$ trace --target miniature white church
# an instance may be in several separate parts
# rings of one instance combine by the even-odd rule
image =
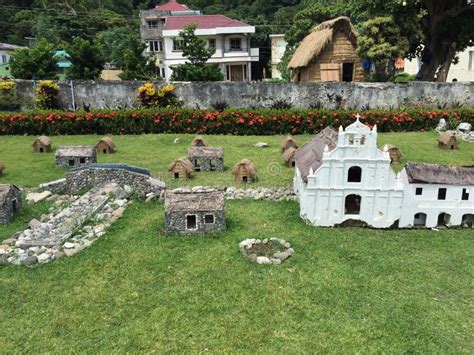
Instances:
[[[301,217],[309,223],[318,226],[331,226],[349,224],[353,222],[363,222],[374,228],[405,227],[419,226],[434,227],[442,225],[465,225],[472,226],[474,213],[474,167],[464,168],[452,168],[428,164],[410,164],[398,175],[392,170],[390,156],[386,147],[384,151],[377,149],[377,127],[370,128],[359,121],[358,115],[356,122],[344,129],[340,127],[338,132],[328,126],[312,140],[297,151],[295,157],[296,165],[294,181],[294,189],[298,196]],[[445,178],[436,182],[441,175]],[[441,200],[436,197],[445,198]]]

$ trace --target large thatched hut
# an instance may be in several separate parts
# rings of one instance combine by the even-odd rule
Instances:
[[[458,149],[460,144],[460,140],[458,136],[453,132],[443,132],[439,134],[438,140],[438,144],[439,148],[446,149]]]
[[[240,182],[245,182],[245,183],[254,181],[256,177],[257,170],[255,166],[250,160],[246,159],[242,159],[240,162],[235,165],[232,172],[233,172],[235,179],[235,181]]]
[[[287,167],[295,167],[295,153],[298,150],[292,147],[287,148],[285,151],[282,155],[282,160],[283,158],[284,162]]]
[[[363,81],[364,77],[364,72],[362,66],[362,60],[356,52],[357,38],[357,33],[348,17],[337,17],[339,18],[324,22],[312,29],[311,33],[305,37],[296,50],[288,66],[289,69],[293,70],[293,81],[304,82],[331,81]]]
[[[100,141],[96,144],[95,148],[98,153],[108,154],[113,153],[115,149],[115,143],[114,143],[112,138],[110,137],[104,137],[100,139]]]
[[[190,160],[186,157],[176,159],[168,168],[168,171],[172,173],[175,179],[190,179],[191,175],[194,170],[194,166]]]

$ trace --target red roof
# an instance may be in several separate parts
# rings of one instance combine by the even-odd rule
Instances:
[[[186,11],[190,11],[190,10],[186,5],[178,3],[176,0],[171,0],[166,3],[156,6],[155,10],[160,11],[169,11],[173,12]]]
[[[198,25],[197,29],[208,29],[226,27],[246,27],[251,26],[240,21],[231,19],[223,15],[201,15],[197,16],[171,16],[167,17],[166,30],[181,30],[186,26],[192,24],[196,24]]]

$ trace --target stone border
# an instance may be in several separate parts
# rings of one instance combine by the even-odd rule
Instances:
[[[294,249],[292,248],[290,243],[282,239],[276,238],[266,238],[262,240],[260,239],[247,239],[239,243],[240,253],[251,262],[255,262],[259,264],[267,264],[278,265],[285,261],[294,254]],[[249,254],[248,251],[252,246],[260,244],[267,244],[271,241],[276,242],[281,245],[284,250],[283,252],[275,252],[271,258],[264,256],[259,256],[254,253]]]

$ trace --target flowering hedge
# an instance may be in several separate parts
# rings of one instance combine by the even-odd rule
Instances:
[[[91,112],[31,112],[18,114],[0,113],[0,134],[5,135],[26,135],[106,134],[187,133],[254,135],[291,134],[314,133],[329,125],[336,127],[340,125],[346,126],[354,122],[356,112],[341,110],[274,110],[268,109],[246,110],[228,110],[221,112],[187,109],[160,109],[158,110],[103,110]],[[439,110],[410,109],[402,111],[389,111],[375,110],[360,112],[362,121],[370,126],[377,125],[380,132],[401,131],[420,131],[433,129],[441,118],[445,118],[452,128],[460,121],[474,123],[474,109]]]

